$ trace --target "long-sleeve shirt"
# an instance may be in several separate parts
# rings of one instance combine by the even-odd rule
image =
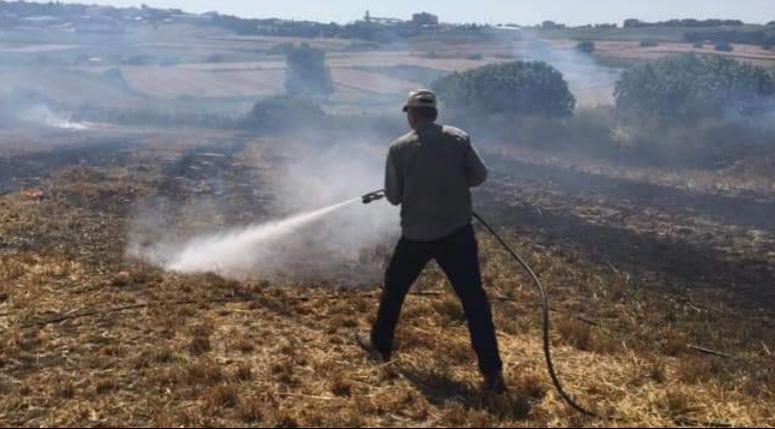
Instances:
[[[470,188],[478,186],[486,180],[488,171],[480,156],[471,144],[469,136],[457,127],[428,124],[403,136],[392,143],[389,150],[386,165],[385,190],[387,199],[394,205],[401,205],[401,223],[403,236],[411,240],[430,241],[441,238],[471,222],[472,206]]]

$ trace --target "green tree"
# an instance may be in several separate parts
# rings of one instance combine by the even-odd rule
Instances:
[[[734,46],[730,43],[726,41],[720,41],[715,44],[715,50],[721,52],[730,52],[734,51]]]
[[[596,47],[595,43],[591,41],[583,41],[577,44],[576,49],[582,52],[587,54],[591,54],[595,51]]]
[[[278,131],[282,131],[302,123],[308,125],[312,125],[320,123],[325,119],[325,114],[321,108],[316,104],[307,99],[303,99],[285,96],[278,96],[265,99],[260,101],[255,104],[249,116],[244,120],[243,125],[246,128],[261,130],[267,132]]]
[[[764,69],[723,56],[687,54],[665,58],[632,68],[624,72],[616,85],[615,93],[617,112],[626,119],[656,119],[674,122],[707,118],[718,118],[731,113],[750,116],[756,114],[759,107],[767,105],[775,92],[775,82],[772,75]]]
[[[571,115],[575,106],[575,98],[571,93],[561,73],[544,62],[531,62],[518,61],[488,65],[464,72],[457,72],[437,80],[432,86],[444,104],[454,110],[483,114],[500,113],[508,113],[522,115],[540,115],[552,117],[562,117]]]
[[[303,42],[299,47],[288,48],[287,53],[287,63],[285,89],[288,95],[294,96],[319,97],[329,95],[334,92],[334,88],[330,72],[325,63],[325,52],[319,49],[314,48]]]

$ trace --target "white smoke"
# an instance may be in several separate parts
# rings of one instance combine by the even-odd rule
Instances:
[[[49,107],[43,104],[36,104],[31,106],[19,109],[15,115],[17,122],[23,125],[38,126],[70,130],[86,130],[92,128],[89,124],[71,121],[72,120],[55,112]]]
[[[528,60],[546,62],[561,72],[568,83],[569,88],[576,97],[578,107],[592,107],[613,105],[613,93],[616,81],[620,78],[623,69],[609,67],[598,64],[591,55],[580,52],[571,45],[558,47],[552,41],[541,39],[533,31],[521,30],[522,41],[514,44],[515,54]]]
[[[283,161],[257,160],[256,168],[271,167],[271,182],[262,186],[259,192],[276,196],[262,208],[276,214],[275,220],[248,225],[230,225],[226,215],[230,209],[224,204],[218,211],[218,203],[202,205],[191,201],[182,202],[156,201],[138,207],[138,213],[130,229],[127,255],[169,270],[189,273],[198,272],[216,272],[227,277],[238,278],[277,276],[323,280],[347,278],[360,284],[378,281],[382,274],[384,261],[379,258],[381,248],[392,245],[399,231],[399,218],[397,209],[382,201],[366,206],[352,203],[360,200],[360,196],[383,187],[385,146],[356,142],[339,142],[322,132],[295,138],[308,143],[295,145],[291,142],[283,142],[283,148],[271,149],[282,154]],[[200,232],[185,231],[174,236],[170,230],[193,224]],[[174,204],[206,208],[201,210],[175,210]],[[172,212],[183,213],[183,217],[169,218]],[[232,199],[236,195],[223,195]]]

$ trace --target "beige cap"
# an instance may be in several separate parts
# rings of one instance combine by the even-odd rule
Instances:
[[[426,89],[419,89],[410,91],[407,101],[402,110],[405,112],[409,109],[407,108],[424,107],[428,107],[437,108],[437,99],[436,95],[433,91]]]

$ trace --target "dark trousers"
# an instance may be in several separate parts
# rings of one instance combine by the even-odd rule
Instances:
[[[391,352],[393,348],[394,334],[404,300],[411,286],[431,258],[436,260],[448,278],[461,301],[467,321],[473,347],[478,357],[480,370],[484,374],[491,374],[502,370],[489,301],[482,287],[477,243],[472,225],[470,224],[436,241],[416,241],[403,238],[398,243],[385,276],[385,285],[376,321],[371,333],[372,341],[376,348],[383,352]]]

